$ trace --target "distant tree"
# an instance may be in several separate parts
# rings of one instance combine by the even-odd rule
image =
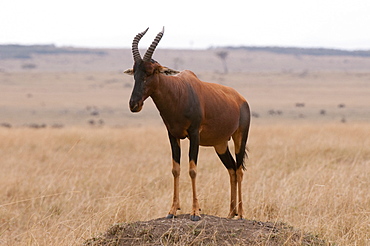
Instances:
[[[224,73],[225,74],[229,73],[228,72],[228,69],[226,61],[227,55],[228,57],[228,52],[226,51],[218,51],[220,52],[216,52],[216,55],[220,58],[223,65]]]

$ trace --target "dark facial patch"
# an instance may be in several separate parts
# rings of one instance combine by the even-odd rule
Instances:
[[[145,66],[144,68],[144,63],[141,59],[140,61],[134,63],[134,78],[135,82],[133,90],[131,94],[129,105],[132,112],[138,112],[140,107],[139,103],[143,103],[141,101],[143,97],[144,91],[144,85],[146,77]]]
[[[142,82],[145,78],[146,74],[144,62],[141,60],[142,61],[135,62],[134,67],[134,75],[135,83],[140,82]]]

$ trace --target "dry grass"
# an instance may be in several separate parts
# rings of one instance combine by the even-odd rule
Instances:
[[[36,129],[16,128],[8,129],[0,128],[0,245],[75,245],[105,230],[114,223],[147,220],[164,216],[170,207],[172,192],[172,178],[169,146],[164,128],[92,128]],[[246,218],[266,221],[282,221],[306,231],[310,231],[340,245],[365,245],[370,243],[370,181],[370,124],[360,124],[288,125],[253,125],[249,142],[250,158],[244,184]],[[227,216],[229,194],[228,175],[211,148],[202,148],[200,152],[198,182],[200,203],[203,213],[221,216]],[[186,157],[182,159],[181,185],[182,213],[190,212],[190,180],[187,173]],[[184,157],[187,151],[183,149]]]
[[[1,93],[0,124],[9,123],[13,128],[0,128],[0,245],[75,245],[104,231],[114,223],[154,219],[166,215],[170,207],[172,195],[171,154],[166,132],[154,105],[148,100],[141,114],[132,115],[126,107],[132,86],[132,78],[122,75],[121,71],[132,66],[131,50],[122,50],[110,50],[106,56],[38,55],[29,60],[2,60],[0,66],[0,89]],[[247,98],[258,118],[254,118],[249,142],[250,158],[244,184],[245,210],[247,219],[285,222],[297,228],[317,234],[340,245],[366,245],[370,243],[370,182],[370,135],[368,95],[369,87],[368,58],[295,56],[248,52],[230,51],[228,62],[230,75],[220,74],[221,64],[212,50],[202,51],[184,51],[156,50],[156,59],[168,67],[193,70],[201,79],[232,86]],[[211,148],[201,148],[199,160],[198,192],[203,213],[225,217],[228,211],[229,183],[227,172]],[[191,193],[186,161],[187,151],[184,143],[181,180],[182,214],[190,211]],[[92,119],[96,121],[104,120],[104,128],[85,128]],[[32,123],[48,125],[46,129],[30,129],[22,127]],[[35,64],[36,68],[29,71],[21,68],[25,62]],[[282,110],[282,115],[270,115],[270,110]],[[182,60],[180,67],[174,67],[174,62],[180,56]],[[65,125],[63,129],[50,129],[53,124]],[[97,108],[99,115],[91,115],[90,107]],[[295,107],[296,103],[306,103],[304,108]],[[338,104],[345,104],[345,108],[339,108]],[[319,113],[325,109],[325,116]],[[347,124],[340,123],[343,118]]]

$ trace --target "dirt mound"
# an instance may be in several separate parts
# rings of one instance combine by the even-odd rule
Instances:
[[[263,222],[247,220],[235,220],[206,215],[202,215],[202,220],[195,222],[191,221],[189,215],[181,215],[173,219],[159,218],[154,220],[138,222],[117,224],[112,226],[107,232],[100,236],[88,240],[83,244],[88,246],[99,245],[284,245],[326,245],[325,241],[322,240],[317,237],[295,229],[282,223]]]

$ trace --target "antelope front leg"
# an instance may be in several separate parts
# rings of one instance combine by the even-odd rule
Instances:
[[[200,213],[200,209],[197,197],[196,188],[197,165],[197,161],[199,149],[199,136],[198,129],[191,134],[189,134],[190,143],[189,154],[189,174],[191,178],[192,188],[193,201],[192,206],[192,211],[190,215],[190,219],[193,221],[197,221],[201,219]]]
[[[172,171],[174,178],[174,187],[173,200],[171,208],[167,216],[167,218],[172,218],[176,217],[176,214],[177,210],[180,210],[179,191],[179,184],[180,168],[180,164],[175,161],[173,161],[173,166]]]
[[[174,179],[174,187],[173,200],[171,208],[167,216],[167,218],[174,218],[176,215],[177,210],[180,210],[179,191],[179,186],[180,166],[180,161],[181,153],[180,144],[180,140],[175,138],[169,133],[168,132],[170,141],[172,153],[172,172]]]
[[[196,189],[196,165],[194,161],[190,161],[189,166],[189,174],[191,178],[192,188],[193,201],[192,204],[192,211],[190,215],[191,220],[193,221],[197,221],[201,219],[200,214],[200,210],[199,203],[197,198]]]

